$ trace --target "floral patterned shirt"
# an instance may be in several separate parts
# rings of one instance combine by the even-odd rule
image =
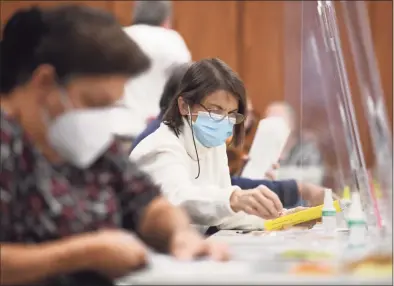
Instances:
[[[119,144],[115,144],[98,160],[88,169],[82,170],[67,164],[56,166],[52,165],[34,146],[19,124],[1,111],[1,121],[0,130],[1,142],[0,157],[1,161],[0,184],[0,242],[17,243],[37,243],[54,240],[75,234],[106,228],[113,228],[122,227],[131,231],[135,231],[146,207],[152,200],[160,194],[159,188],[153,184],[148,175],[138,169],[119,148]],[[65,277],[56,277],[51,281],[39,283],[40,285],[88,285],[84,279],[90,275],[79,274]],[[98,285],[96,280],[92,285]]]

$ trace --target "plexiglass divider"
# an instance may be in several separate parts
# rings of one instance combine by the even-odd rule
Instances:
[[[378,208],[382,215],[382,224],[387,232],[392,235],[392,231],[393,175],[393,156],[392,133],[389,126],[379,72],[374,51],[371,33],[368,20],[369,18],[365,3],[361,1],[342,1],[342,5],[347,32],[352,54],[352,58],[357,72],[356,74],[365,115],[367,119],[375,159],[377,188],[380,192],[375,192]]]
[[[368,175],[362,150],[354,108],[336,20],[335,8],[331,1],[286,1],[285,20],[286,33],[285,44],[285,98],[298,113],[298,135],[304,145],[308,145],[307,141],[314,140],[322,153],[324,173],[323,183],[328,187],[333,188],[340,196],[345,187],[360,193],[369,228],[374,229],[376,225],[376,209],[372,207],[373,195],[368,179]],[[310,166],[299,166],[307,171]],[[305,156],[309,155],[305,151]]]

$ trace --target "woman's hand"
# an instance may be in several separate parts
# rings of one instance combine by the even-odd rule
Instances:
[[[86,242],[88,264],[87,267],[104,275],[111,278],[117,278],[126,275],[132,271],[145,266],[147,262],[147,249],[143,243],[138,240],[133,234],[122,230],[105,230],[90,234]]]
[[[41,285],[43,280],[61,275],[89,270],[105,275],[111,279],[123,276],[140,267],[146,265],[146,249],[142,243],[130,233],[120,230],[107,230],[103,231],[73,235],[66,238],[44,243],[34,244],[27,244],[5,243],[1,243],[1,285]]]
[[[273,219],[279,217],[279,214],[282,212],[283,206],[279,198],[276,194],[266,187],[262,185],[254,189],[248,190],[234,191],[230,199],[230,203],[232,208],[235,212],[244,211],[245,213],[261,217],[265,219]]]
[[[171,238],[170,247],[170,253],[174,256],[179,259],[186,260],[190,260],[194,258],[206,256],[215,260],[220,261],[224,261],[229,259],[229,253],[228,248],[224,245],[213,241],[207,240],[191,227],[186,229],[177,231]]]

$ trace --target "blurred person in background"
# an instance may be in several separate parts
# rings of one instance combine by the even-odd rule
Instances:
[[[171,71],[171,67],[175,64],[187,63],[191,61],[191,55],[182,37],[179,33],[172,29],[172,1],[135,1],[133,12],[133,22],[131,26],[124,28],[124,30],[138,45],[151,61],[151,65],[149,69],[137,78],[129,81],[125,87],[125,94],[124,103],[131,109],[133,117],[132,131],[135,136],[142,132],[149,121],[155,118],[160,111],[159,102],[162,91]],[[130,125],[128,121],[126,124]]]
[[[231,136],[227,141],[228,144],[227,149],[227,153],[229,164],[230,174],[235,178],[241,174],[245,166],[250,159],[249,155],[260,121],[260,116],[258,112],[254,110],[252,102],[249,96],[247,102],[246,116],[244,126],[245,124],[245,139],[242,146],[234,146],[230,144],[231,140]],[[276,180],[276,174],[275,170],[279,168],[278,162],[272,165],[270,169],[266,171],[262,178],[272,180]]]
[[[99,10],[78,6],[64,6],[48,10],[33,8],[17,11],[6,24],[0,45],[1,57],[0,91],[1,99],[1,155],[0,191],[1,227],[0,231],[1,253],[1,285],[9,285],[100,286],[113,284],[113,280],[147,264],[147,245],[158,251],[169,253],[181,259],[187,259],[206,254],[218,259],[226,259],[227,250],[206,240],[193,228],[184,212],[170,204],[161,195],[160,188],[123,153],[114,138],[114,117],[120,120],[123,116],[112,116],[126,110],[116,105],[122,95],[124,84],[128,79],[137,76],[149,68],[149,60],[135,43],[129,38],[111,15]]]
[[[133,149],[144,139],[155,131],[159,128],[163,118],[164,114],[168,108],[171,102],[176,95],[180,84],[183,77],[190,65],[191,64],[185,63],[186,64],[173,65],[171,72],[162,92],[159,103],[160,111],[156,117],[152,119],[143,131],[136,138],[133,142]]]
[[[298,201],[300,195],[314,204],[320,204],[323,200],[323,189],[319,187],[299,189],[300,193],[282,189],[279,196],[266,187],[261,185],[249,190],[243,190],[231,183],[226,151],[226,141],[231,135],[234,144],[239,144],[243,141],[244,133],[244,122],[246,111],[246,93],[243,83],[236,73],[219,59],[205,59],[191,64],[183,75],[176,94],[172,99],[163,117],[163,122],[158,129],[141,141],[131,152],[130,158],[136,160],[143,169],[150,174],[156,183],[162,186],[163,194],[175,205],[182,206],[192,218],[193,222],[202,231],[206,231],[211,225],[223,229],[248,228],[264,228],[264,219],[278,218],[283,209],[282,201],[289,205],[294,204]]]
[[[288,103],[284,102],[272,102],[267,108],[265,112],[265,117],[270,117],[274,116],[283,118],[287,122],[291,129],[291,133],[282,154],[279,162],[280,166],[277,173],[278,178],[284,179],[288,179],[292,178],[306,181],[311,183],[322,184],[324,168],[322,155],[319,149],[316,138],[311,134],[305,130],[301,130],[297,123],[297,119],[294,111]]]

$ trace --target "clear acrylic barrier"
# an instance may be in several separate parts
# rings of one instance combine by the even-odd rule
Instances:
[[[308,146],[312,140],[321,152],[323,176],[322,183],[340,195],[346,186],[352,191],[360,193],[370,235],[376,238],[392,238],[392,194],[393,190],[392,145],[392,136],[387,119],[382,88],[375,58],[369,26],[367,10],[363,1],[343,1],[341,6],[331,1],[288,1],[285,5],[285,98],[297,115],[295,135],[300,140],[302,158],[310,156]],[[344,59],[337,18],[338,14],[344,19],[347,34],[344,38],[349,40],[351,49],[350,62],[354,64],[359,93],[352,93],[349,84],[348,74]],[[359,132],[359,128],[368,128],[373,146],[377,183],[374,187],[368,174],[361,146]],[[356,120],[353,101],[362,101],[365,116]],[[308,177],[310,166],[301,164],[297,168],[304,171],[304,180],[310,181]],[[380,192],[377,196],[376,187]]]
[[[392,235],[392,229],[393,175],[393,156],[392,133],[389,126],[379,72],[376,61],[368,19],[369,19],[365,3],[360,1],[341,1],[347,31],[347,37],[349,40],[354,63],[357,70],[357,80],[365,115],[368,121],[369,133],[371,137],[375,158],[377,189],[378,187],[380,192],[376,192],[377,206],[381,213],[382,223],[389,236]]]
[[[353,191],[360,192],[367,218],[368,225],[372,230],[376,225],[376,209],[372,206],[373,196],[370,187],[358,132],[358,126],[355,115],[349,83],[343,57],[335,15],[335,8],[330,1],[290,1],[285,4],[285,99],[297,113],[296,136],[301,140],[301,151],[305,157],[310,156],[309,151],[306,147],[313,141],[317,145],[322,157],[323,181],[324,185],[333,189],[339,196],[342,192],[347,185]],[[308,170],[309,166],[302,165],[298,168]],[[302,146],[306,146],[304,151]]]

